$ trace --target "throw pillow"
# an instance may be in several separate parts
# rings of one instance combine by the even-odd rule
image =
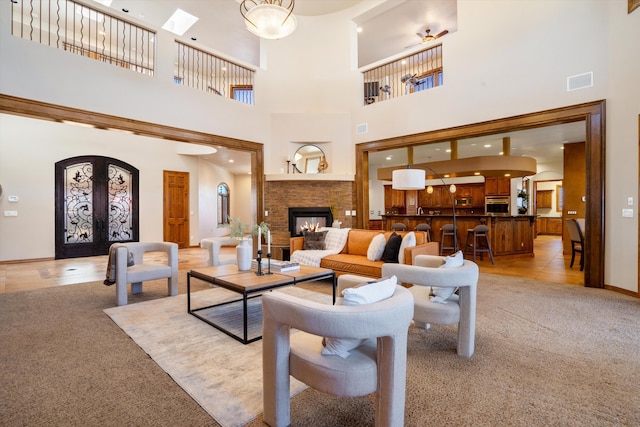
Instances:
[[[341,228],[341,229],[329,227],[324,227],[319,230],[322,231],[328,231],[325,241],[326,250],[329,250],[336,253],[340,253],[343,249],[347,241],[350,228]]]
[[[434,286],[431,290],[431,294],[430,298],[431,302],[442,303],[446,304],[446,300],[454,294],[458,287],[438,287]],[[461,267],[464,262],[463,252],[461,250],[445,258],[445,262],[439,268],[454,268]]]
[[[351,306],[378,302],[390,297],[394,294],[397,282],[396,275],[389,278],[384,278],[374,282],[369,282],[357,287],[345,289],[343,292],[343,297],[342,304]],[[347,358],[350,354],[349,352],[364,343],[367,339],[326,338],[323,338],[323,346],[322,355],[337,355],[343,358]]]
[[[463,251],[461,250],[460,250],[455,253],[446,257],[445,256],[445,261],[441,268],[451,268],[460,267],[463,265],[464,259]]]
[[[383,254],[381,258],[385,263],[398,263],[398,254],[400,247],[402,243],[402,237],[394,232],[389,238],[385,247]]]
[[[328,231],[324,231],[314,232],[306,231],[303,233],[304,237],[304,243],[303,250],[324,250],[326,246],[325,245],[325,238]]]
[[[401,264],[405,264],[405,248],[412,247],[416,246],[416,238],[414,232],[408,232],[403,238],[399,249],[398,256],[398,262]]]
[[[372,240],[368,248],[367,255],[368,260],[373,261],[377,261],[381,259],[386,245],[386,240],[384,234],[380,233],[375,236]]]

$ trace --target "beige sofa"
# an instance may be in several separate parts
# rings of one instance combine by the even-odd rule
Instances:
[[[372,239],[383,232],[387,241],[391,235],[393,231],[387,231],[356,229],[349,229],[346,243],[340,253],[323,256],[320,260],[320,267],[331,269],[338,275],[345,274],[352,274],[376,278],[381,277],[382,266],[385,261],[372,261],[367,258],[367,252]],[[439,244],[435,242],[427,242],[427,232],[414,231],[416,238],[416,246],[405,248],[405,264],[411,265],[417,255],[439,255]],[[294,237],[290,239],[290,253],[304,249],[304,237]],[[403,237],[409,232],[395,232]]]

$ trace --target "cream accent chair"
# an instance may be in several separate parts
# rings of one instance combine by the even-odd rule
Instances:
[[[475,339],[476,305],[477,286],[479,275],[478,265],[469,260],[464,260],[462,267],[446,268],[440,268],[445,258],[440,256],[420,255],[415,258],[414,265],[384,264],[382,268],[383,277],[396,275],[399,282],[413,284],[410,290],[414,297],[414,323],[416,327],[428,328],[430,324],[458,324],[457,354],[466,357],[470,357],[474,354]],[[459,288],[458,294],[454,294],[446,300],[447,304],[431,302],[429,297],[432,286]]]
[[[115,272],[116,284],[117,306],[127,305],[127,285],[131,283],[132,294],[142,293],[142,282],[159,279],[167,278],[168,296],[174,296],[178,294],[178,244],[169,242],[131,242],[116,244],[116,267]],[[144,263],[143,257],[145,252],[166,252],[167,264]],[[133,254],[134,265],[127,267],[128,253]]]
[[[236,246],[240,243],[238,239],[230,236],[230,228],[221,227],[214,230],[213,237],[203,238],[200,242],[200,246],[208,251],[207,266],[216,266],[237,263],[236,254],[221,254],[221,246]]]
[[[470,357],[474,354],[475,340],[476,298],[479,270],[477,264],[469,260],[464,260],[462,267],[448,268],[438,268],[444,263],[445,256],[419,255],[415,257],[414,265],[386,263],[382,266],[382,277],[397,276],[399,282],[414,285],[409,289],[414,297],[414,326],[428,329],[433,324],[458,324],[457,354],[466,357]],[[431,286],[459,288],[459,296],[455,293],[446,300],[447,304],[438,303],[430,301]],[[371,280],[370,278],[352,275],[340,275],[338,282],[338,294],[344,289]]]
[[[263,385],[264,422],[273,427],[290,426],[290,375],[319,391],[343,397],[363,396],[375,392],[375,426],[403,426],[405,401],[407,336],[413,313],[413,297],[407,289],[397,285],[394,296],[376,303],[355,306],[331,305],[305,300],[280,292],[274,292],[263,295]],[[353,350],[346,359],[336,355],[322,355],[322,337],[337,337],[354,339],[375,338]],[[292,328],[302,331],[289,335]]]

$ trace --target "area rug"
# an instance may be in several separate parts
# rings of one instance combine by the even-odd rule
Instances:
[[[128,335],[207,412],[222,426],[241,426],[254,419],[263,412],[262,387],[262,340],[244,345],[193,316],[187,313],[187,295],[182,295],[106,309],[105,313]],[[192,293],[192,308],[239,298],[238,294],[219,288]],[[281,290],[309,299],[330,301],[330,296],[294,287]],[[291,378],[291,396],[295,395],[305,389],[306,385]],[[252,300],[251,311],[255,327],[255,318],[261,310],[260,298]]]

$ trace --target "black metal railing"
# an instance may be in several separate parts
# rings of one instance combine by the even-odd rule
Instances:
[[[239,101],[250,105],[254,104],[253,88],[254,76],[254,71],[220,57],[180,42],[176,40],[176,57],[174,63],[174,82],[204,91]]]
[[[442,51],[442,44],[433,47],[371,69],[363,72],[363,79],[364,83],[363,98],[365,105],[387,100],[429,89],[443,84]]]
[[[148,75],[154,75],[155,51],[155,32],[71,0],[12,0],[12,20],[11,31],[12,35],[128,69]]]

